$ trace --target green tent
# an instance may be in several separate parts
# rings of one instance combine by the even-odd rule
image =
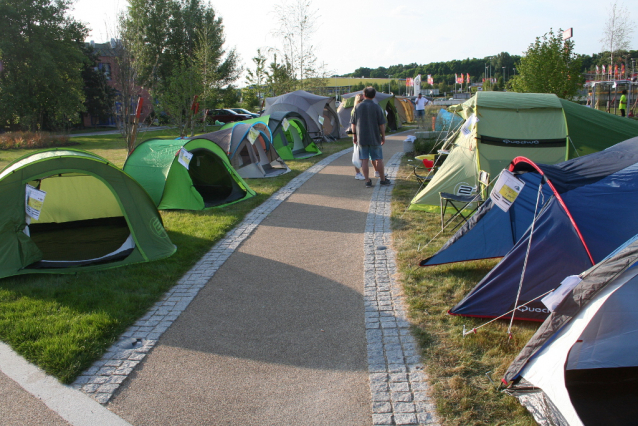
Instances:
[[[216,144],[206,139],[195,138],[191,140],[180,139],[172,140],[152,139],[139,144],[128,158],[124,166],[124,171],[138,181],[148,192],[158,209],[172,209],[199,210],[226,205],[250,198],[256,194],[232,167],[225,152]],[[181,151],[193,155],[189,160],[179,155]]]
[[[386,114],[387,124],[387,129],[395,131],[402,127],[402,121],[394,103],[395,97],[393,94],[389,94],[377,92],[373,101],[379,105]],[[342,95],[342,101],[337,110],[342,127],[346,132],[350,127],[350,120],[352,109],[354,105],[355,98],[357,94],[363,94],[363,90]]]
[[[412,199],[410,210],[440,211],[440,192],[466,196],[476,194],[480,186],[478,179],[480,171],[487,172],[493,180],[516,156],[523,156],[537,163],[554,164],[573,158],[602,150],[617,143],[638,135],[638,122],[616,116],[568,101],[551,94],[518,93],[510,92],[479,92],[464,103],[448,108],[466,120],[459,130],[450,136],[443,148],[450,153],[426,187]]]
[[[282,160],[289,160],[302,159],[322,154],[308,134],[307,129],[306,122],[302,115],[293,111],[276,111],[269,115],[247,120],[242,123],[250,123],[261,122],[267,124],[272,134],[272,144]],[[228,123],[221,129],[232,128],[234,123]]]
[[[0,277],[29,273],[71,273],[114,267],[164,258],[172,255],[176,249],[164,229],[161,217],[149,196],[135,180],[103,158],[91,153],[72,149],[53,149],[32,153],[9,164],[0,174],[0,199],[3,207],[0,211]]]

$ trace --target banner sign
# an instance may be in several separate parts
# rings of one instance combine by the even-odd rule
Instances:
[[[523,181],[514,176],[509,170],[503,170],[500,176],[490,194],[491,201],[505,212],[507,212],[525,185]]]
[[[468,118],[464,124],[461,129],[462,134],[466,137],[470,135],[472,131],[472,128],[479,120],[475,114],[471,114]]]
[[[26,193],[25,206],[26,214],[32,218],[38,221],[42,209],[46,194],[46,192],[37,189],[27,183],[26,188]]]

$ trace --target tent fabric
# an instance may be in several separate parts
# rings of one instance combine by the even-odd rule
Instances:
[[[178,139],[172,140],[152,139],[139,144],[127,159],[123,169],[147,190],[158,209],[200,210],[227,205],[250,198],[256,194],[233,168],[226,154],[217,144],[205,139]],[[179,162],[178,153],[182,148],[193,155],[188,169]]]
[[[435,125],[435,131],[455,131],[462,124],[463,120],[460,115],[455,114],[445,110],[446,109],[440,108],[436,118]]]
[[[466,120],[467,132],[453,132],[444,147],[449,153],[431,181],[412,200],[410,206],[411,210],[438,211],[440,207],[440,192],[462,195],[476,194],[480,187],[478,180],[480,171],[485,171],[494,177],[517,156],[523,156],[537,163],[554,164],[597,151],[638,135],[638,122],[629,120],[559,99],[556,95],[506,92],[480,92],[467,101],[448,109],[464,120],[474,116],[478,121],[472,124]]]
[[[394,95],[377,92],[373,101],[379,105],[385,113],[388,122],[387,124],[387,128],[395,131],[402,126],[401,120],[394,103]],[[363,90],[342,95],[342,101],[337,111],[341,123],[343,127],[343,132],[346,132],[349,126],[352,109],[354,105],[354,101],[357,94],[363,94]]]
[[[402,123],[410,123],[414,122],[414,105],[409,98],[397,96],[395,94],[394,103],[395,107]]]
[[[634,237],[622,245],[603,261],[580,274],[581,281],[562,301],[545,321],[507,369],[503,381],[510,384],[506,392],[516,397],[532,413],[539,424],[579,425],[588,424],[626,425],[634,423],[638,412],[638,309],[635,303],[638,294],[638,238]]]
[[[0,196],[5,207],[0,210],[0,277],[29,273],[73,273],[114,267],[165,258],[176,251],[164,229],[161,217],[149,195],[135,180],[103,158],[91,153],[69,149],[50,149],[29,154],[8,165],[0,174]],[[27,184],[46,192],[39,219],[26,219],[25,210]],[[55,262],[64,260],[64,265]]]
[[[291,171],[278,154],[271,142],[272,134],[267,124],[258,120],[249,123],[243,122],[229,123],[230,127],[206,134],[197,136],[197,139],[205,139],[216,143],[227,154],[231,164],[242,178],[258,178],[275,177]],[[251,143],[251,134],[255,135],[254,143]]]
[[[260,117],[245,121],[243,122],[248,124],[258,122],[266,123],[270,129],[272,136],[272,144],[283,161],[308,158],[322,153],[321,152],[309,135],[307,129],[307,123],[301,114],[293,111],[277,111],[270,115],[263,115]],[[231,128],[233,123],[229,123],[222,127],[222,129]],[[285,129],[287,122],[288,130]]]
[[[336,103],[334,97],[327,97],[316,95],[302,90],[298,90],[281,96],[266,98],[265,109],[262,115],[271,115],[275,112],[280,111],[292,111],[301,115],[307,123],[307,131],[312,139],[338,139],[346,136],[342,129],[336,109]]]
[[[423,266],[504,256],[501,262],[492,269],[462,301],[450,310],[451,314],[485,317],[496,317],[504,314],[513,308],[526,254],[539,186],[542,181],[541,207],[536,219],[521,296],[520,304],[531,301],[559,285],[563,276],[578,273],[603,259],[631,235],[638,233],[638,223],[634,220],[638,205],[638,198],[634,196],[638,188],[638,138],[633,138],[602,151],[555,165],[533,165],[531,161],[518,158],[510,168],[525,184],[522,191],[507,213],[496,207],[489,199],[468,222],[433,256],[420,262]],[[516,311],[515,319],[543,320],[548,312],[538,300]]]

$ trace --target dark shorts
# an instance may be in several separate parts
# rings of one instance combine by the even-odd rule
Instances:
[[[423,110],[416,110],[416,116],[419,117],[424,117],[425,113],[425,111]]]
[[[382,146],[368,146],[360,145],[359,158],[362,160],[370,159],[373,160],[382,160],[383,158],[382,150]]]

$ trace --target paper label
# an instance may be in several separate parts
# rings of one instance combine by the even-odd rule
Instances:
[[[284,131],[288,131],[290,124],[286,117],[284,118],[282,122],[282,126],[284,130]]]
[[[567,277],[563,280],[558,288],[541,299],[541,302],[547,307],[549,311],[553,312],[572,289],[583,280],[577,275],[572,275]]]
[[[248,139],[250,143],[254,145],[254,144],[257,139],[259,135],[259,131],[254,128],[251,128],[249,131],[248,135]]]
[[[479,121],[475,114],[471,114],[468,118],[464,124],[461,129],[462,134],[467,137],[471,134],[473,126]]]
[[[321,114],[318,118],[319,123],[322,125],[323,125],[324,121],[324,116],[322,115]]]
[[[189,165],[191,160],[193,156],[194,155],[183,148],[182,147],[178,153],[178,162],[183,165],[186,169],[189,169]]]
[[[490,197],[495,204],[505,212],[507,212],[517,197],[524,187],[524,182],[519,179],[507,170],[504,170],[495,184],[493,189],[490,194]]]
[[[42,209],[46,194],[46,192],[38,190],[32,186],[27,184],[26,187],[26,193],[25,206],[26,214],[32,218],[38,221]]]

